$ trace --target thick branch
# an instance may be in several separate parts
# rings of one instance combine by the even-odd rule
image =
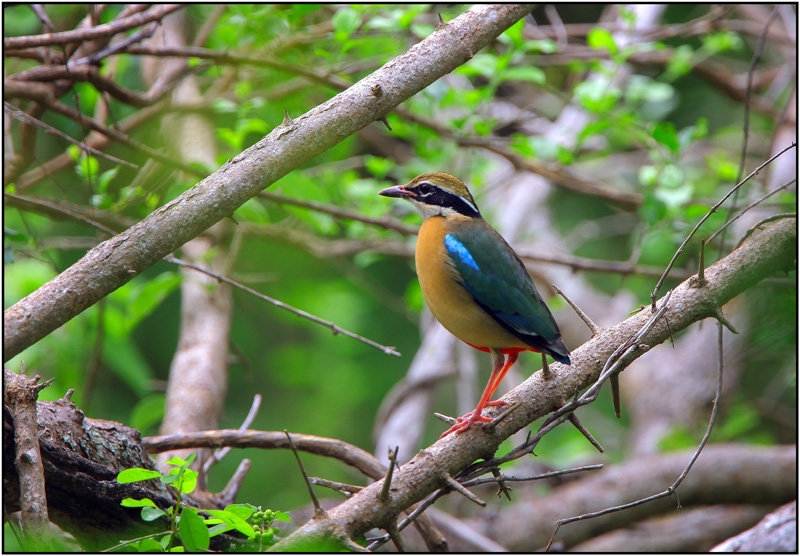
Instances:
[[[677,491],[677,498],[668,498],[619,512],[572,523],[559,529],[556,540],[568,548],[592,540],[603,534],[626,527],[633,528],[634,524],[659,515],[672,514],[679,505],[688,510],[706,505],[729,504],[753,504],[776,505],[791,499],[796,491],[796,446],[757,447],[733,444],[711,444],[706,447],[690,473]],[[635,458],[556,488],[545,497],[520,502],[499,512],[487,527],[473,523],[477,530],[503,543],[508,550],[518,552],[536,551],[546,544],[553,531],[553,524],[557,520],[635,501],[656,493],[673,482],[691,457],[693,449],[680,452]]]
[[[400,511],[446,485],[446,475],[454,475],[476,460],[491,457],[505,438],[547,414],[560,405],[560,400],[567,399],[596,380],[605,362],[615,349],[634,334],[650,317],[649,311],[645,310],[615,326],[605,329],[572,353],[572,367],[554,363],[555,378],[544,381],[538,372],[502,398],[510,405],[519,404],[519,408],[489,434],[477,427],[461,435],[448,436],[421,452],[394,473],[392,495],[389,501],[379,500],[383,481],[377,481],[329,512],[326,520],[314,519],[275,546],[276,550],[300,549],[307,543],[326,538],[358,537],[371,528],[389,526]],[[673,291],[666,317],[655,325],[644,341],[650,347],[667,341],[670,335],[714,314],[720,306],[774,272],[794,268],[797,245],[795,221],[787,218],[765,228],[728,256],[706,270],[707,285],[699,289],[690,278]],[[634,358],[648,350],[642,349],[635,354]]]
[[[260,191],[302,164],[369,124],[384,117],[391,109],[465,62],[516,21],[531,11],[532,5],[475,6],[451,22],[440,26],[432,35],[332,99],[292,121],[278,127],[266,137],[227,163],[219,170],[170,203],[158,209],[138,224],[91,250],[83,258],[57,277],[11,307],[4,314],[4,360],[11,358],[39,340],[220,220],[230,215],[241,205]]]
[[[37,438],[37,399],[39,391],[53,380],[37,385],[39,376],[30,379],[23,374],[17,374],[3,368],[3,402],[13,420],[16,453],[13,459],[19,480],[19,500],[21,511],[21,522],[27,548],[36,548],[42,550],[52,550],[48,543],[49,523],[42,458]]]

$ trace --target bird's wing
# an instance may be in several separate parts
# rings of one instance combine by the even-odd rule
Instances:
[[[553,342],[558,342],[559,333],[555,320],[536,289],[523,264],[509,245],[496,231],[483,221],[473,222],[469,227],[461,226],[453,233],[447,234],[445,238],[446,249],[464,287],[481,307],[503,326],[517,336],[538,337],[544,348]]]

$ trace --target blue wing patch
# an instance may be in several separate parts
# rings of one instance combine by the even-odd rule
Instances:
[[[480,271],[480,268],[471,254],[464,244],[459,241],[453,234],[447,234],[445,237],[445,245],[448,251],[457,257],[464,264],[475,270]]]

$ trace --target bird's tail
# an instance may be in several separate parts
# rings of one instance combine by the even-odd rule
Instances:
[[[554,358],[557,362],[568,365],[571,365],[570,353],[560,337],[557,337],[554,341],[548,342],[547,347],[541,351],[543,351]]]

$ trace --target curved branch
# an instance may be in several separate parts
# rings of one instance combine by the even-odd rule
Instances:
[[[461,435],[448,436],[425,449],[394,473],[392,496],[388,501],[381,501],[382,481],[377,481],[329,512],[326,519],[313,519],[274,547],[278,550],[295,550],[322,538],[356,538],[372,528],[390,526],[401,511],[446,485],[446,476],[455,474],[476,460],[490,457],[506,438],[560,406],[563,399],[567,399],[596,380],[605,362],[615,349],[630,338],[650,317],[650,312],[645,310],[619,324],[601,331],[585,344],[572,352],[572,366],[552,364],[556,377],[545,381],[538,372],[502,398],[510,405],[519,405],[518,409],[497,425],[490,434],[477,427]],[[797,247],[797,231],[792,220],[784,220],[775,223],[748,240],[738,249],[706,270],[706,284],[699,288],[692,277],[673,290],[666,319],[660,319],[642,342],[648,349],[636,350],[631,360],[693,323],[714,315],[718,307],[776,271],[785,271],[794,267]]]
[[[545,545],[556,520],[566,516],[580,514],[646,497],[671,483],[692,455],[693,449],[679,452],[635,458],[560,486],[544,497],[520,502],[509,508],[501,509],[490,525],[491,531],[485,530],[474,521],[475,528],[496,540],[501,539],[508,550],[516,552],[535,551]],[[688,509],[703,505],[728,504],[779,504],[792,498],[796,488],[796,447],[785,445],[768,447],[731,444],[712,444],[707,447],[690,474],[677,492],[681,506]],[[680,504],[673,498],[638,506],[633,509],[571,524],[561,528],[556,538],[568,548],[622,527],[633,527],[634,523],[671,512]]]
[[[397,105],[465,62],[511,25],[532,10],[533,5],[504,5],[500,6],[475,6],[451,22],[442,25],[430,36],[337,96],[292,121],[278,126],[271,133],[175,200],[156,210],[141,222],[88,252],[83,258],[61,274],[4,312],[4,360],[11,358],[39,340],[220,220],[231,215],[239,206],[289,172],[372,122],[380,120]]]

